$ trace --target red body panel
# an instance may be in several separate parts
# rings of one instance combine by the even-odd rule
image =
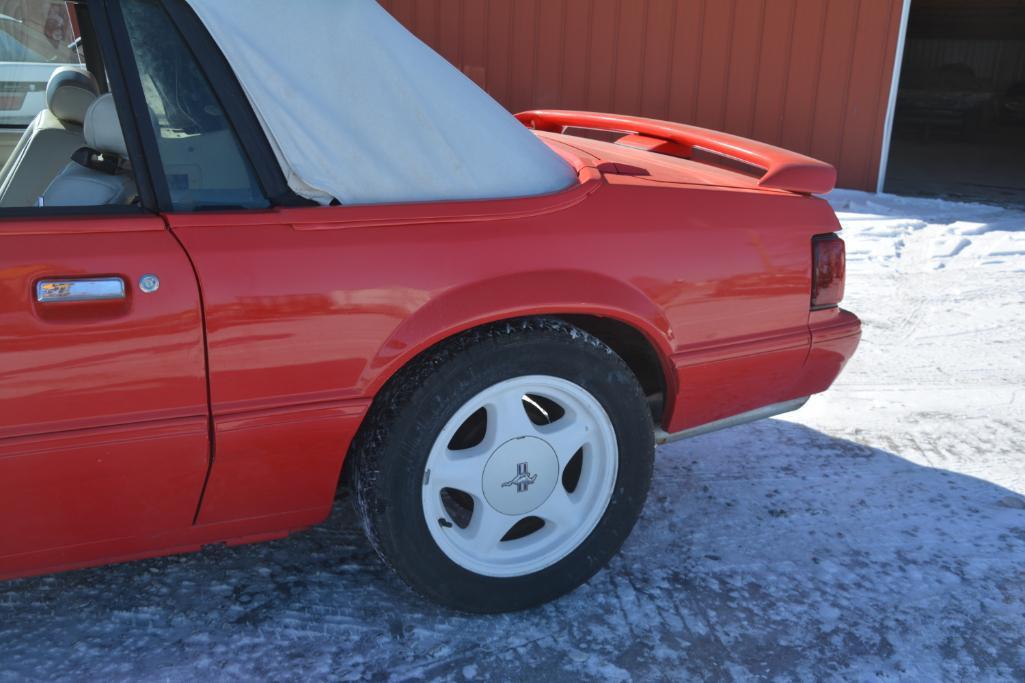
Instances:
[[[0,520],[0,576],[39,568],[39,557],[55,558],[54,563],[79,560],[83,545],[115,538],[142,538],[192,524],[209,464],[207,403],[201,309],[194,273],[186,255],[158,217],[142,216],[95,219],[23,220],[0,222]],[[37,303],[34,286],[39,279],[120,276],[128,286],[126,299],[111,302]],[[146,273],[158,273],[163,281],[158,294],[144,295],[134,285]]]
[[[581,314],[614,318],[641,331],[661,359],[667,391],[662,427],[671,432],[826,389],[855,349],[860,328],[856,318],[836,310],[810,313],[812,237],[840,228],[830,208],[822,199],[756,187],[758,181],[695,162],[578,138],[543,133],[541,138],[579,169],[581,184],[552,196],[496,201],[362,207],[299,208],[166,216],[170,233],[147,220],[148,235],[166,240],[176,272],[194,266],[193,290],[153,295],[148,327],[128,333],[149,299],[133,292],[127,315],[97,325],[105,354],[99,355],[79,336],[48,342],[52,359],[67,369],[52,375],[6,351],[18,343],[31,348],[49,327],[31,312],[30,281],[55,268],[78,272],[127,272],[130,278],[158,269],[131,236],[70,246],[81,260],[47,261],[41,254],[57,250],[0,233],[4,246],[4,284],[15,288],[0,313],[16,333],[3,336],[5,371],[22,380],[20,394],[0,393],[14,411],[0,442],[0,488],[13,472],[51,497],[36,526],[19,527],[17,540],[0,539],[0,577],[191,549],[209,542],[258,540],[314,523],[328,515],[347,448],[378,389],[405,363],[440,340],[483,323],[524,315]],[[64,495],[77,502],[76,513],[106,529],[72,547],[31,547],[41,528],[62,523],[52,507]],[[212,462],[195,521],[207,456],[200,294],[206,325]],[[116,495],[122,486],[149,497],[153,508],[135,512],[130,499],[120,509],[121,519],[92,500]],[[152,429],[152,435],[132,444],[102,445],[102,465],[93,426],[117,430]],[[75,461],[74,476],[107,482],[78,488],[39,473],[55,469],[61,456]],[[119,354],[135,350],[141,363],[132,377],[118,375]],[[89,416],[76,413],[69,389],[91,397],[97,405]],[[24,445],[25,424],[35,433],[82,428],[52,443],[53,434]],[[78,370],[103,357],[114,364],[101,372]],[[53,394],[36,398],[29,387],[46,386]],[[79,533],[73,524],[62,530],[70,543]],[[41,415],[52,415],[54,426],[39,423]],[[154,471],[175,482],[155,483]]]
[[[0,439],[74,430],[206,415],[206,390],[201,312],[196,282],[188,258],[158,217],[122,218],[6,221],[0,224],[0,354]],[[129,284],[126,298],[121,302],[36,303],[35,283],[44,278],[120,276]],[[163,283],[158,295],[146,296],[130,285],[149,272],[159,273]]]
[[[346,449],[369,405],[369,401],[358,400],[215,417],[217,455],[197,522],[202,525],[271,517],[298,511],[317,511],[322,519],[329,511],[337,486]]]

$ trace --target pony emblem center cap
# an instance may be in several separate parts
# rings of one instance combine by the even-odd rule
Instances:
[[[524,437],[511,440],[499,447],[490,457],[484,469],[482,482],[484,495],[488,503],[499,512],[508,515],[524,515],[534,510],[548,499],[559,479],[559,465],[556,453],[546,441],[535,437]]]

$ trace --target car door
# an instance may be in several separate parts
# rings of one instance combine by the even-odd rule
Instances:
[[[159,539],[187,531],[193,524],[210,462],[209,426],[203,324],[198,284],[188,256],[159,216],[139,205],[123,206],[0,208],[0,578],[133,556],[167,544]]]
[[[197,284],[187,257],[158,217],[139,216],[14,219],[0,220],[0,525],[0,575],[9,557],[113,539],[139,537],[191,525],[208,465],[206,390],[201,316]]]
[[[137,97],[146,109],[139,123],[153,147],[150,168],[167,223],[189,253],[203,294],[206,321],[217,320],[218,344],[207,344],[211,375],[218,379],[211,387],[211,424],[216,453],[197,517],[198,533],[210,533],[219,526],[249,523],[248,533],[299,527],[320,521],[330,511],[346,446],[369,402],[362,399],[335,401],[335,397],[290,395],[290,385],[279,380],[294,370],[287,348],[288,340],[272,320],[259,332],[262,300],[276,308],[281,297],[292,303],[291,318],[298,325],[308,325],[327,297],[315,291],[292,291],[284,269],[302,268],[293,253],[263,239],[268,223],[278,221],[274,205],[304,203],[288,191],[282,173],[250,107],[208,34],[185,3],[156,0],[123,0],[111,6],[112,20],[123,29]],[[267,255],[266,270],[251,270],[242,275],[224,263],[249,262],[253,250]],[[232,322],[251,322],[244,338],[230,339]],[[260,370],[240,374],[235,369],[240,365]],[[208,75],[220,66],[216,81]]]

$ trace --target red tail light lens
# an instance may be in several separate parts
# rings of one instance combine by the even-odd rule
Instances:
[[[835,233],[813,237],[813,263],[811,308],[815,310],[838,306],[844,297],[845,281],[845,243]]]

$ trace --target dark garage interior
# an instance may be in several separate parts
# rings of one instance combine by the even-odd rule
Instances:
[[[992,202],[1025,206],[1025,0],[913,0],[910,11],[885,190],[896,194],[927,195],[955,200]]]

